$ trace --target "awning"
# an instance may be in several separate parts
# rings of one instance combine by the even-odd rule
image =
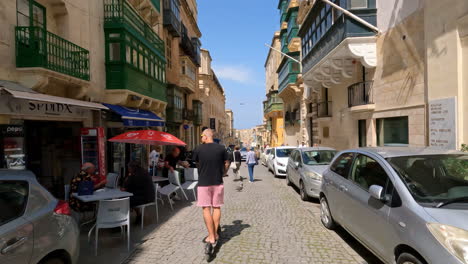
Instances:
[[[13,96],[15,98],[36,101],[65,104],[70,105],[88,108],[97,109],[102,109],[107,110],[108,108],[98,103],[84,101],[62,97],[43,94],[37,92],[31,89],[12,82],[6,81],[0,81],[0,90],[2,90]]]
[[[151,111],[125,107],[124,106],[108,104],[103,104],[114,112],[121,116],[124,126],[153,127],[164,126],[164,120]]]

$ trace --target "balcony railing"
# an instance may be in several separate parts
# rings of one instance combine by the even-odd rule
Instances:
[[[368,81],[366,82],[362,82],[356,83],[348,87],[348,103],[349,107],[351,107],[363,105],[374,104],[373,97],[373,81]]]
[[[326,101],[328,102],[321,102],[317,103],[317,115],[319,118],[322,117],[331,117],[332,115],[332,102],[330,101]]]
[[[180,20],[174,13],[170,8],[164,8],[163,24],[174,37],[180,37],[181,33],[181,24]]]
[[[183,112],[183,119],[185,120],[192,121],[194,117],[194,111],[189,109],[184,109]]]
[[[104,0],[104,7],[105,27],[110,28],[121,27],[125,28],[132,33],[143,42],[155,48],[164,55],[164,43],[158,35],[154,31],[140,16],[129,4],[126,0]]]
[[[16,63],[17,67],[41,67],[81,79],[86,80],[90,80],[89,61],[89,51],[42,28],[38,27],[16,27],[15,31],[16,49]]]

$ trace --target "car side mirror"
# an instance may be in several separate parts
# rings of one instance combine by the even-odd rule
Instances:
[[[371,186],[370,186],[369,190],[371,197],[372,197],[377,200],[384,202],[386,201],[385,195],[384,194],[384,190],[382,186],[377,185],[373,185]]]

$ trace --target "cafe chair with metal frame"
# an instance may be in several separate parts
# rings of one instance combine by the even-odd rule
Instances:
[[[195,200],[197,200],[196,191],[196,190],[198,183],[198,170],[195,168],[185,168],[184,172],[185,180],[184,184],[182,184],[182,189],[185,190],[192,190],[193,195]]]
[[[139,208],[141,211],[141,228],[143,231],[144,222],[145,208],[149,206],[155,206],[156,214],[156,220],[157,222],[159,217],[158,214],[158,207],[157,203],[158,197],[158,191],[157,193],[158,188],[157,184],[153,184],[155,185],[155,201],[150,203],[145,204],[137,206],[134,208]]]
[[[171,207],[171,210],[173,210],[172,199],[171,201],[170,195],[177,192],[179,190],[181,190],[187,201],[188,199],[184,191],[181,186],[179,174],[179,171],[169,172],[168,178],[169,180],[169,184],[161,188],[158,188],[158,192],[162,195],[167,196],[169,203]]]
[[[129,252],[130,250],[130,198],[126,197],[128,198],[109,200],[103,200],[99,201],[99,206],[97,214],[96,223],[90,230],[88,234],[88,243],[90,240],[91,234],[94,228],[95,230],[95,254],[97,257],[98,243],[98,237],[99,229],[105,229],[112,228],[121,227],[122,231],[126,230],[127,244],[127,248]],[[124,232],[121,233],[125,236]]]

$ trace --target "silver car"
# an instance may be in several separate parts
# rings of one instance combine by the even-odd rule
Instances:
[[[75,221],[70,215],[70,209],[66,202],[58,201],[44,188],[38,183],[33,173],[28,171],[6,170],[0,170],[0,263],[19,264],[28,263],[55,264],[64,263],[76,264],[79,253],[79,230]]]
[[[319,198],[320,188],[322,180],[322,175],[337,152],[335,149],[324,147],[315,147],[311,148],[298,148],[292,152],[289,158],[286,173],[286,181],[289,186],[294,185],[299,188],[301,199],[305,201],[310,199],[310,197]]]
[[[247,155],[248,151],[247,148],[243,147],[244,148],[241,148],[240,152],[241,156],[241,160],[244,161],[246,160]]]
[[[366,148],[364,149],[350,150],[339,153],[324,173],[320,196],[321,208],[321,220],[325,227],[332,229],[339,223],[343,227],[382,260],[387,263],[408,264],[432,263],[437,264],[468,263],[468,154],[463,152],[435,150],[426,148]]]
[[[271,156],[271,150],[273,149],[269,148],[266,148],[262,154],[261,155],[261,161],[262,165],[267,166],[267,161],[270,154]]]

